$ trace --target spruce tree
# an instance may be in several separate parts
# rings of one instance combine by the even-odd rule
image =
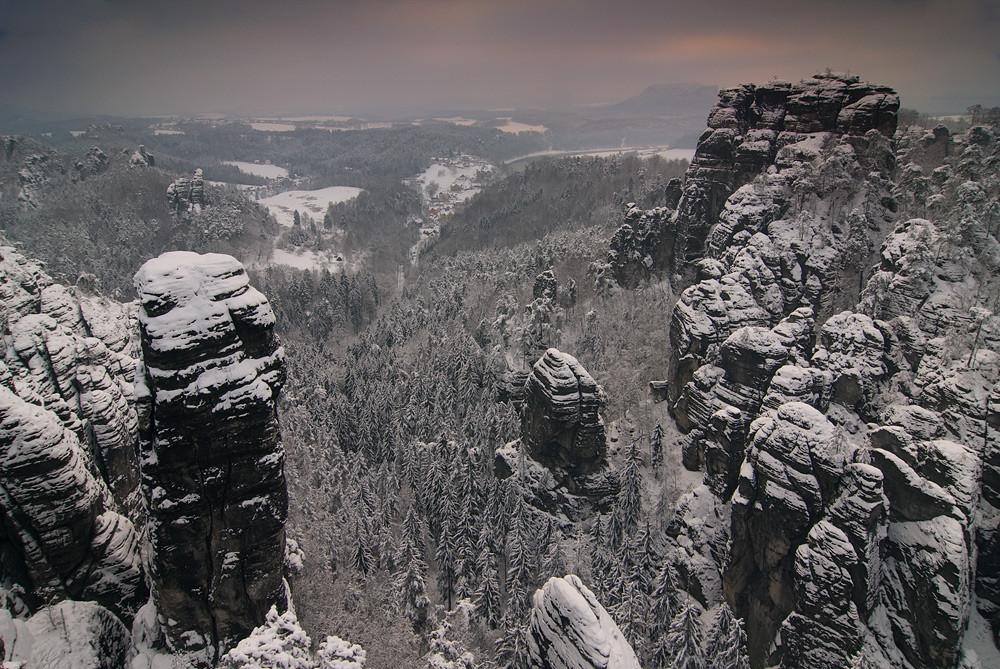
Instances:
[[[639,467],[640,459],[639,451],[635,443],[633,443],[620,477],[620,489],[616,499],[616,511],[619,515],[623,533],[622,539],[633,536],[637,530],[641,513],[641,497],[642,479]]]
[[[496,556],[488,547],[480,544],[481,551],[478,558],[479,586],[474,595],[473,602],[475,604],[477,613],[491,628],[495,629],[500,623],[502,619],[503,602],[502,602]]]
[[[375,562],[370,543],[369,531],[367,525],[364,521],[355,521],[355,532],[356,544],[353,553],[353,564],[357,571],[366,576],[374,569]]]
[[[454,543],[455,535],[451,530],[450,523],[446,520],[442,527],[440,541],[437,547],[436,560],[438,571],[438,588],[442,598],[448,610],[452,610],[452,603],[455,592],[455,583],[458,557],[457,548]]]
[[[675,604],[677,596],[677,588],[678,578],[672,565],[666,563],[661,569],[655,583],[655,588],[650,598],[650,607],[647,633],[652,645],[649,649],[646,660],[654,666],[664,666],[666,637],[677,608]],[[659,663],[650,661],[655,657]]]
[[[426,594],[426,579],[427,565],[422,559],[419,551],[408,535],[404,535],[397,560],[401,570],[395,575],[394,586],[397,594],[396,601],[396,610],[410,619],[415,633],[421,634],[426,625],[427,617],[430,602]]]
[[[716,614],[709,633],[706,654],[707,669],[750,669],[749,659],[747,651],[747,640],[742,620],[735,616],[727,603],[723,603]]]
[[[523,614],[514,614],[508,611],[503,620],[501,628],[502,632],[497,641],[497,659],[500,666],[506,669],[536,669],[532,664],[528,648],[528,637],[530,633]]]
[[[662,666],[674,669],[705,669],[705,660],[703,648],[703,635],[700,619],[700,607],[689,598],[685,597],[678,612],[671,621],[669,629],[661,644],[658,644],[655,654],[655,660]]]
[[[663,443],[662,445],[663,430],[661,424],[657,423],[652,434],[650,443],[651,459],[651,463],[654,470],[657,470],[663,461]]]

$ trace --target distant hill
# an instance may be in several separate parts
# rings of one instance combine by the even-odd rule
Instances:
[[[603,111],[623,114],[651,116],[698,115],[705,117],[717,100],[718,86],[688,83],[652,85],[635,96],[618,103],[599,108]]]

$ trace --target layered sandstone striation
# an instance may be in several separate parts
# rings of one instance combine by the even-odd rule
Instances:
[[[242,265],[229,255],[170,252],[147,262],[134,277],[140,301],[139,317],[144,366],[137,383],[140,423],[142,480],[149,507],[149,537],[156,604],[170,649],[197,652],[206,664],[262,623],[271,605],[285,606],[282,570],[287,494],[283,470],[284,457],[276,414],[277,397],[284,380],[284,354],[273,331],[274,315],[264,295],[250,286]]]
[[[705,485],[679,503],[670,534],[679,547],[700,546],[698,567],[685,581],[707,608],[724,599],[745,619],[753,666],[794,667],[894,666],[951,668],[973,661],[963,648],[968,628],[990,622],[1000,643],[1000,588],[995,573],[1000,561],[1000,449],[997,434],[1000,328],[992,303],[1000,253],[995,223],[1000,172],[1000,142],[985,128],[955,136],[943,130],[894,133],[897,101],[891,90],[843,77],[823,76],[799,85],[745,86],[720,93],[676,210],[629,213],[611,257],[624,286],[663,271],[684,285],[670,322],[671,378],[667,396],[685,439],[684,465],[705,471]]]
[[[598,413],[603,403],[603,391],[576,358],[551,347],[535,364],[526,381],[526,396],[522,422],[522,442],[529,456],[552,470],[556,478],[572,489],[578,479],[597,472],[606,464],[607,446],[603,420]]]
[[[638,669],[640,665],[633,650],[614,621],[594,595],[576,575],[570,574],[564,578],[554,577],[548,580],[543,587],[534,593],[527,648],[530,666],[540,667],[590,669]]]
[[[127,307],[54,283],[38,264],[7,246],[0,247],[0,316],[3,358],[0,367],[0,503],[4,517],[0,544],[5,578],[23,588],[29,607],[69,599],[96,600],[127,622],[145,601],[147,590],[140,557],[140,530],[143,520],[136,456],[136,415],[132,394],[135,359],[132,315]]]

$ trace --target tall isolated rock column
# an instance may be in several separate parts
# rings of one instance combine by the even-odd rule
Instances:
[[[270,606],[285,607],[282,571],[288,494],[283,471],[284,456],[276,412],[277,397],[284,380],[284,353],[273,331],[274,314],[264,295],[250,286],[243,265],[228,255],[171,252],[146,262],[133,278],[140,300],[140,321],[143,367],[136,379],[143,489],[148,502],[152,576],[157,610],[163,622],[168,645],[175,651],[191,651],[207,664],[263,623]]]

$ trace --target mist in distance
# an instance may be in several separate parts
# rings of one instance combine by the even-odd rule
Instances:
[[[933,113],[958,112],[973,104],[1000,105],[1000,1],[890,0],[831,2],[694,2],[569,0],[314,2],[213,1],[133,2],[91,0],[0,1],[0,105],[71,115],[107,113],[120,115],[321,113],[378,114],[397,117],[446,109],[514,107],[553,108],[619,102],[656,83],[695,82],[723,87],[775,78],[795,81],[828,68],[897,88],[905,106]]]

